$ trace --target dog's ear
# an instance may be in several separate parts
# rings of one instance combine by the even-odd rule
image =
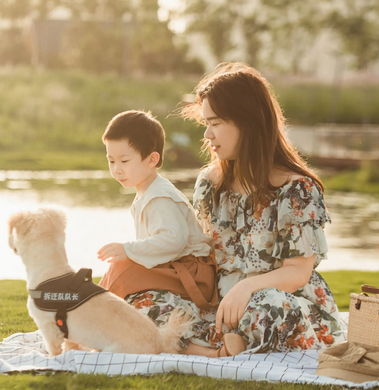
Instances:
[[[10,235],[9,235],[8,239],[8,243],[11,249],[13,249],[13,250],[17,255],[17,251],[16,246],[14,240],[14,235],[12,234]]]
[[[18,234],[21,235],[25,235],[30,229],[32,225],[33,221],[29,217],[28,213],[26,212],[19,212],[14,214],[13,214],[8,221],[9,235],[10,236],[11,236],[14,229],[15,229]]]
[[[52,224],[51,224],[54,228],[54,230],[63,231],[65,230],[66,226],[67,219],[65,213],[60,209],[53,207],[47,207],[45,208],[40,208],[39,211],[41,214],[47,216],[52,222]]]

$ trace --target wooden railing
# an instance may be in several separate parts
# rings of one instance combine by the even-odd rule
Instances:
[[[357,166],[363,160],[370,160],[379,161],[379,125],[349,125],[321,124],[313,127],[293,126],[286,128],[288,138],[297,148],[301,154],[319,161],[324,160],[335,164]]]

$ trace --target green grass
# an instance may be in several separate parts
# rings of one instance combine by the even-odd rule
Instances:
[[[202,136],[203,131],[175,116],[169,116],[176,108],[183,94],[190,92],[195,84],[195,80],[152,78],[135,79],[121,78],[114,75],[93,75],[77,71],[50,71],[42,72],[26,69],[0,69],[0,169],[106,169],[105,158],[105,150],[101,137],[110,119],[119,112],[132,109],[150,110],[162,123],[167,133],[167,147],[172,146],[171,138],[174,133],[183,131],[189,134],[191,149],[199,151],[199,140]]]
[[[85,152],[75,151],[40,151],[36,150],[18,151],[0,151],[0,170],[107,170],[108,166],[104,149],[101,151],[89,151]]]
[[[277,390],[281,389],[288,390],[304,389],[309,390],[329,390],[341,388],[334,386],[299,385],[288,383],[275,384],[266,382],[238,382],[230,380],[221,380],[173,373],[173,374],[156,375],[151,377],[137,376],[120,376],[108,377],[104,375],[91,375],[68,373],[50,373],[43,375],[35,375],[35,373],[0,375],[0,389],[4,390],[13,389],[63,390],[100,389],[153,389],[161,390],[165,389],[211,390],[232,389]],[[18,332],[31,332],[37,329],[34,323],[28,314],[26,306],[27,295],[25,281],[15,280],[0,280],[0,340]],[[329,285],[341,311],[348,311],[349,301],[349,293],[354,292],[360,292],[360,285],[365,284],[378,285],[379,272],[347,271],[334,271],[332,272],[323,272],[322,275]],[[99,278],[94,278],[97,283]]]
[[[379,103],[379,85],[345,85],[338,87],[333,85],[301,83],[293,84],[284,84],[279,80],[273,84],[273,85],[279,101],[290,124],[300,124],[313,125],[319,123],[367,124],[374,123],[379,123],[379,112],[376,107]]]
[[[200,143],[204,129],[170,114],[176,109],[184,94],[191,93],[199,78],[183,78],[146,77],[137,79],[121,77],[114,75],[95,75],[78,71],[38,71],[26,68],[13,69],[9,68],[0,69],[0,169],[98,169],[105,166],[104,147],[101,141],[101,137],[108,122],[114,115],[122,111],[133,109],[151,110],[163,124],[167,134],[167,147],[172,146],[174,133],[183,132],[189,136],[189,150],[200,165],[202,161],[199,157]],[[338,123],[379,123],[379,85],[343,86],[337,95],[334,86],[311,84],[286,84],[284,79],[273,80],[274,88],[290,124],[313,125],[317,123],[333,122]],[[170,159],[166,159],[165,168],[170,168]]]
[[[322,386],[285,383],[277,384],[267,382],[247,381],[222,380],[195,376],[191,375],[171,374],[156,375],[152,377],[134,376],[118,376],[110,377],[103,375],[92,375],[65,373],[60,373],[52,375],[36,376],[25,374],[20,375],[18,374],[4,377],[0,376],[0,388],[3,390],[7,389],[69,390],[92,390],[107,389],[111,390],[120,389],[145,390],[216,390],[277,390],[281,389],[286,390],[298,390],[302,389],[311,390],[330,390],[343,389],[343,387],[322,385]]]
[[[325,187],[330,190],[334,190],[352,192],[358,192],[372,194],[379,194],[379,162],[371,161],[364,161],[360,169],[349,171],[344,171],[325,178],[323,180]]]
[[[344,271],[322,272],[321,274],[331,289],[340,311],[349,311],[350,293],[361,293],[361,285],[366,284],[379,287],[379,272],[351,271]]]

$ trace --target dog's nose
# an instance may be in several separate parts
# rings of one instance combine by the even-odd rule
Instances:
[[[15,248],[13,248],[14,253],[17,254],[17,249]]]

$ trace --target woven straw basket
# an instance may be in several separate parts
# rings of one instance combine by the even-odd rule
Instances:
[[[349,319],[347,340],[350,341],[375,346],[379,346],[379,295],[374,295],[370,296],[365,293],[370,293],[379,294],[379,288],[362,284],[362,293],[360,294],[350,293]]]

